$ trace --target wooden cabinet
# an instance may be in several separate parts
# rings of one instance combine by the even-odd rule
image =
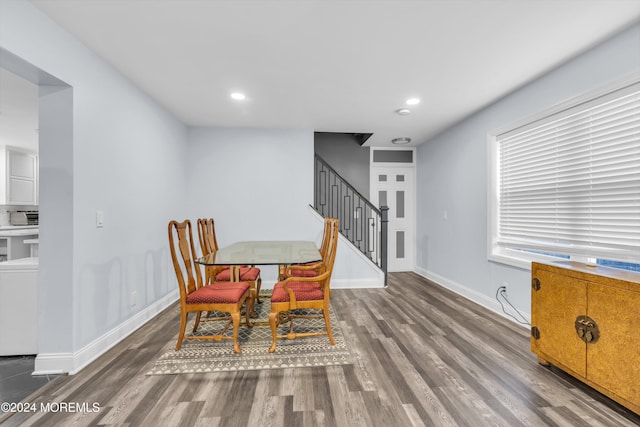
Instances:
[[[538,357],[541,364],[552,364],[563,370],[640,415],[640,273],[631,272],[598,266],[594,267],[569,261],[550,264],[532,263],[532,320],[531,349]]]

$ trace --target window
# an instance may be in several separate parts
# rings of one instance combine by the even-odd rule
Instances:
[[[491,183],[489,206],[489,259],[529,268],[531,260],[543,261],[551,256],[594,258],[619,265],[630,264],[632,268],[640,259],[640,81],[634,80],[590,95],[558,107],[489,135]]]
[[[413,163],[413,150],[383,150],[379,149],[372,151],[373,158],[373,163],[383,163],[387,162],[392,163]]]

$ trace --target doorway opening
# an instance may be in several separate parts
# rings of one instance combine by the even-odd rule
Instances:
[[[372,148],[370,164],[370,196],[373,203],[377,206],[388,206],[388,251],[387,264],[389,272],[413,271],[415,266],[415,205],[416,193],[415,148],[393,149],[389,148],[381,149]]]

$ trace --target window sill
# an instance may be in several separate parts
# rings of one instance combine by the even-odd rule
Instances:
[[[521,254],[509,249],[498,249],[488,255],[488,261],[506,265],[528,271],[531,271],[531,262],[548,263],[558,261],[558,258],[530,253],[526,254]]]

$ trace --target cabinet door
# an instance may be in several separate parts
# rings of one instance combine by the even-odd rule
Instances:
[[[536,340],[532,337],[532,349],[558,366],[571,370],[576,374],[584,377],[586,373],[586,343],[579,338],[575,329],[575,321],[578,316],[585,314],[587,303],[587,282],[582,280],[538,269],[535,274],[540,282],[540,289],[532,292],[532,326],[537,326],[540,331],[540,337]]]
[[[587,379],[607,389],[623,398],[640,406],[640,335],[638,327],[640,316],[640,293],[618,288],[593,283],[589,283],[588,300],[588,315],[597,323],[600,333],[598,341],[588,345],[587,354]]]
[[[9,149],[8,150],[8,166],[9,176],[17,179],[21,179],[33,181],[35,180],[35,157],[31,154]]]
[[[23,204],[30,205],[35,204],[35,186],[33,181],[27,181],[10,177],[9,180],[9,195],[7,203],[20,205]]]
[[[36,156],[32,154],[11,149],[7,149],[7,204],[17,204],[32,205],[37,203],[36,188],[37,177]]]

